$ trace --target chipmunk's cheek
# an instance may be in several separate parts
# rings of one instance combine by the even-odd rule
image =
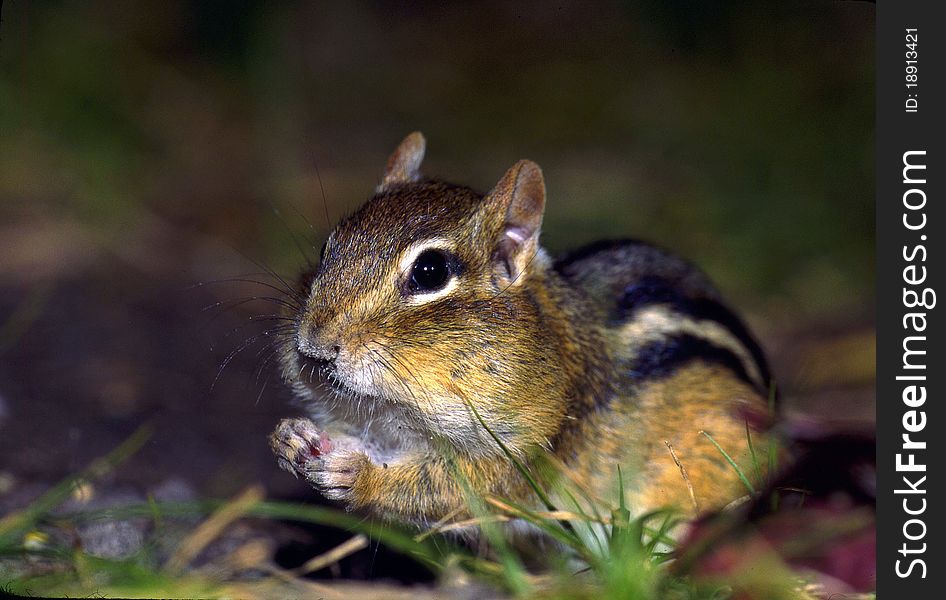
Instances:
[[[380,396],[383,390],[380,385],[382,372],[380,367],[370,353],[361,352],[356,354],[343,353],[337,358],[335,368],[335,377],[330,378],[330,384],[337,390],[363,396]]]

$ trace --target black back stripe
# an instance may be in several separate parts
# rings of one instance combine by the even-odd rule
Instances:
[[[627,287],[617,305],[613,320],[615,324],[631,322],[638,311],[647,306],[662,305],[672,310],[697,320],[711,320],[725,327],[747,350],[756,364],[764,385],[768,385],[771,377],[767,361],[760,347],[742,320],[723,304],[711,298],[686,298],[671,284],[662,278],[654,276],[648,276]]]
[[[729,369],[742,380],[755,387],[756,383],[749,377],[741,360],[732,352],[699,337],[687,334],[670,337],[644,345],[638,352],[628,367],[628,373],[635,382],[641,382],[666,378],[680,368],[697,360],[712,364],[717,364]]]

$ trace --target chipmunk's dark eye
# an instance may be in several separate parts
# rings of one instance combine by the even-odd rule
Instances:
[[[411,269],[410,288],[412,292],[419,293],[432,292],[443,288],[449,280],[451,275],[450,263],[447,256],[443,252],[436,250],[425,250],[416,259]]]

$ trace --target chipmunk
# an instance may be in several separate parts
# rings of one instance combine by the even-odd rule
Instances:
[[[700,270],[661,249],[636,241],[602,242],[553,260],[538,243],[547,195],[541,169],[528,159],[514,164],[486,196],[466,187],[420,176],[426,139],[413,132],[393,151],[375,195],[328,236],[317,267],[303,281],[291,332],[282,339],[280,354],[283,376],[311,412],[310,418],[283,419],[270,438],[279,465],[346,507],[406,523],[425,524],[466,512],[470,492],[535,505],[534,492],[512,459],[531,470],[541,486],[573,485],[604,506],[614,506],[618,465],[623,471],[625,501],[636,513],[674,504],[691,513],[719,507],[745,494],[738,474],[713,441],[748,473],[752,472],[747,434],[761,447],[767,438],[758,415],[768,415],[769,370],[759,345]]]

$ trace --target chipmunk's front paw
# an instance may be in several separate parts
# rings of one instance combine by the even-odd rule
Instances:
[[[270,443],[280,467],[307,481],[322,492],[328,498],[344,502],[350,506],[356,504],[359,476],[371,468],[372,464],[356,440],[342,436],[337,440],[330,439],[327,433],[318,429],[312,421],[303,418],[283,419],[270,437]]]
[[[329,452],[334,448],[332,442],[326,433],[318,430],[312,421],[302,418],[282,419],[270,437],[270,444],[280,467],[299,477],[312,481],[312,477],[317,468],[322,455]]]
[[[315,474],[315,483],[322,493],[328,498],[346,503],[350,506],[358,504],[358,489],[359,477],[366,473],[372,466],[369,458],[363,451],[338,449],[324,456],[319,469]]]

